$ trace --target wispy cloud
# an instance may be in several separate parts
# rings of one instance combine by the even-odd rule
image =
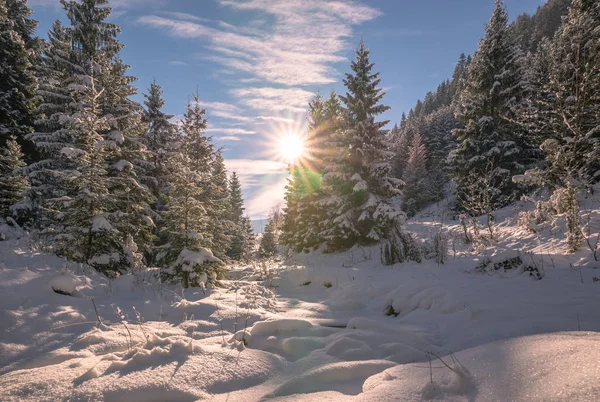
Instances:
[[[246,212],[253,218],[263,218],[267,217],[274,207],[282,207],[285,203],[284,195],[285,193],[285,186],[287,183],[287,175],[280,175],[270,183],[264,184],[260,190],[252,195],[246,204]]]
[[[167,3],[167,0],[110,0],[109,6],[115,9],[130,9],[137,8],[142,6],[146,8],[150,7],[155,8],[163,6]],[[29,0],[28,5],[33,7],[40,6],[45,7],[49,7],[62,8],[62,5],[60,4],[60,0]]]
[[[277,116],[257,116],[256,119],[260,121],[270,121],[282,123],[295,123],[296,121],[295,119]]]
[[[304,112],[307,104],[313,93],[299,88],[282,88],[260,87],[253,88],[243,88],[233,89],[230,93],[240,98],[240,102],[245,105],[258,110]]]
[[[270,82],[289,85],[305,85],[330,83],[335,80],[335,70],[331,64],[344,60],[342,54],[348,45],[345,40],[352,33],[352,26],[372,19],[381,14],[378,10],[352,1],[298,0],[260,0],[242,1],[218,0],[221,5],[242,11],[257,11],[273,18],[274,24],[261,24],[240,28],[218,20],[215,27],[185,18],[169,18],[153,15],[141,17],[138,21],[146,25],[164,29],[174,36],[188,38],[206,38],[215,54],[207,56],[214,61],[236,70],[250,74],[254,77]]]
[[[223,137],[218,137],[217,141],[225,141],[223,142],[235,141],[233,142],[241,141],[241,137],[233,136],[221,136]]]
[[[169,61],[170,66],[171,65],[175,65],[180,66],[187,65],[187,63],[182,61],[174,60],[173,61]]]
[[[225,134],[232,135],[253,135],[257,133],[255,131],[239,128],[226,128],[212,127],[214,128],[209,128],[205,131],[208,132],[212,132]]]

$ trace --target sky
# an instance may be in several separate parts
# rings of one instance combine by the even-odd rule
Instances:
[[[361,39],[370,50],[375,69],[381,73],[382,85],[387,93],[382,102],[392,108],[381,117],[394,123],[429,91],[434,90],[441,81],[450,77],[460,52],[473,53],[495,6],[493,0],[196,0],[112,0],[113,14],[110,19],[121,26],[120,41],[126,45],[121,57],[131,66],[130,74],[138,78],[136,101],[143,102],[143,94],[153,80],[163,86],[166,112],[178,117],[182,115],[190,96],[197,93],[203,106],[207,109],[208,133],[218,147],[222,147],[228,170],[237,172],[242,182],[247,212],[253,219],[265,218],[272,208],[282,204],[287,175],[285,162],[278,151],[280,139],[290,134],[304,135],[307,104],[317,91],[327,95],[333,90],[341,94],[345,93],[342,81]],[[58,0],[28,0],[34,12],[32,18],[39,20],[38,35],[44,37],[55,19],[67,20]],[[511,20],[524,12],[533,13],[543,0],[505,0]]]

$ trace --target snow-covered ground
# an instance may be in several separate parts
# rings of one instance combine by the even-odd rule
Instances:
[[[330,256],[319,253],[296,255],[281,263],[235,267],[221,289],[186,289],[156,282],[152,270],[109,280],[32,248],[27,238],[0,241],[0,400],[23,401],[35,400],[226,401],[290,400],[295,401],[417,401],[421,400],[492,401],[600,401],[600,333],[600,297],[599,266],[590,256],[589,249],[570,256],[558,230],[532,234],[515,225],[515,207],[499,212],[499,238],[498,243],[475,251],[460,242],[459,223],[443,218],[450,235],[449,261],[442,265],[430,260],[387,267],[379,264],[379,248],[358,249]],[[476,266],[487,257],[492,265],[518,256],[526,266],[535,266],[544,279],[538,280],[522,269],[477,271]],[[441,219],[434,206],[409,223],[409,229],[427,240]]]

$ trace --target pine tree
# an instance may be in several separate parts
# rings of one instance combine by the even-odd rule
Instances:
[[[405,210],[408,216],[412,216],[417,212],[424,207],[427,201],[428,190],[427,175],[427,151],[419,133],[414,136],[410,149],[408,161],[404,176],[405,187],[404,190],[404,198]]]
[[[140,138],[143,131],[141,123],[141,106],[129,98],[138,92],[132,84],[137,78],[125,75],[129,67],[123,63],[118,53],[124,46],[116,39],[120,29],[118,25],[106,22],[112,11],[107,0],[84,0],[80,2],[61,0],[71,24],[68,29],[71,39],[74,58],[87,74],[95,77],[97,83],[99,96],[97,101],[100,115],[106,118],[107,125],[101,134],[111,152],[107,154],[108,173],[111,178],[109,191],[113,195],[112,212],[122,217],[116,224],[123,237],[123,241],[144,252],[148,255],[151,244],[154,212],[149,208],[154,199],[148,189],[140,184],[145,171],[143,162],[148,156]]]
[[[154,81],[150,86],[147,94],[143,94],[146,99],[144,103],[146,109],[144,110],[142,122],[147,126],[143,138],[149,153],[148,161],[150,164],[144,183],[149,186],[158,204],[154,209],[161,210],[164,203],[163,195],[168,184],[168,172],[166,168],[168,161],[168,150],[171,142],[175,141],[174,134],[175,130],[174,126],[169,120],[174,116],[165,114],[163,110],[165,103],[162,94],[162,87]]]
[[[32,144],[25,140],[25,135],[32,131],[35,111],[35,94],[37,87],[37,82],[34,72],[34,67],[37,63],[37,57],[41,47],[41,43],[38,38],[33,36],[37,26],[37,22],[28,18],[32,12],[27,6],[26,0],[1,0],[0,6],[0,147],[7,141],[11,135],[16,136],[25,154],[27,160],[35,159],[35,151]]]
[[[108,167],[106,161],[111,150],[107,147],[101,134],[109,127],[108,117],[102,116],[99,105],[99,93],[95,86],[95,79],[93,75],[80,77],[80,84],[71,86],[74,97],[81,102],[81,110],[71,116],[64,116],[69,122],[70,131],[73,141],[72,147],[64,147],[60,152],[63,158],[69,159],[74,169],[64,172],[70,187],[68,195],[52,200],[60,211],[59,220],[62,226],[55,238],[55,248],[59,254],[75,262],[86,263],[103,273],[110,275],[116,275],[128,268],[127,253],[123,246],[123,237],[116,225],[121,216],[113,213],[114,199],[109,191],[111,184],[107,172]]]
[[[600,179],[600,126],[598,119],[600,111],[600,33],[597,28],[600,23],[600,4],[583,0],[575,0],[567,18],[557,33],[552,45],[542,45],[538,61],[534,70],[534,89],[538,92],[525,116],[527,127],[544,141],[542,145],[549,166],[544,172],[544,178],[547,183],[557,187],[580,186]]]
[[[277,245],[278,241],[277,230],[277,219],[271,214],[262,237],[259,249],[259,254],[261,258],[270,258],[274,257],[277,253]]]
[[[242,228],[244,236],[243,252],[242,257],[244,260],[248,260],[252,259],[255,254],[256,242],[256,236],[253,230],[250,217],[246,216],[243,220]]]
[[[461,93],[457,117],[466,128],[455,131],[459,142],[453,161],[453,172],[457,185],[458,196],[463,208],[469,209],[469,205],[465,205],[466,194],[475,190],[477,174],[483,175],[490,161],[495,168],[492,174],[497,191],[493,201],[495,207],[503,206],[515,198],[517,190],[510,180],[512,176],[523,172],[525,168],[523,132],[514,124],[509,121],[512,105],[520,100],[520,69],[518,64],[519,56],[518,50],[511,41],[508,26],[508,15],[501,1],[497,0],[496,7],[489,23],[486,27],[486,36],[481,39],[478,50],[469,68],[469,76],[464,89]]]
[[[210,177],[210,160],[213,155],[212,148],[204,134],[206,127],[205,110],[200,108],[195,97],[194,101],[189,103],[181,127],[182,132],[180,152],[173,154],[169,160],[171,176],[166,206],[167,210],[164,214],[164,228],[161,234],[163,245],[159,247],[157,262],[164,267],[163,276],[172,280],[181,280],[185,288],[205,277],[212,282],[216,281],[222,273],[220,261],[206,248],[211,246],[211,234],[206,230],[209,226],[209,215],[204,203],[206,195],[206,176]],[[199,259],[198,263],[188,261],[190,256],[195,256]],[[203,255],[209,255],[209,259],[199,258]],[[199,281],[206,283],[206,279]]]
[[[23,154],[15,136],[11,136],[3,148],[0,148],[0,217],[13,217],[20,218],[20,212],[23,208],[11,209],[24,200],[24,193],[27,188],[28,184],[27,180],[21,169],[26,165],[23,161]]]
[[[373,64],[369,60],[369,52],[362,42],[350,67],[354,73],[347,74],[344,83],[349,92],[342,99],[346,107],[344,125],[339,140],[339,154],[337,165],[328,170],[325,177],[326,185],[333,196],[328,201],[330,218],[326,223],[327,227],[323,233],[330,250],[347,249],[356,244],[367,244],[384,241],[393,248],[394,257],[385,260],[392,263],[406,258],[401,242],[400,226],[406,216],[391,205],[392,198],[400,193],[401,181],[391,177],[391,158],[393,154],[388,150],[387,137],[381,129],[388,121],[376,122],[374,118],[390,108],[379,103],[385,94],[380,87],[379,73],[372,73]]]
[[[222,258],[225,256],[231,245],[231,231],[236,230],[236,226],[229,218],[229,194],[227,172],[222,154],[219,149],[216,153],[216,157],[212,165],[212,176],[210,182],[210,197],[211,211],[212,215],[209,215],[209,224],[207,230],[212,234],[211,249],[217,257]]]
[[[232,225],[229,233],[231,241],[227,256],[235,260],[241,260],[249,258],[253,250],[254,240],[254,236],[249,218],[244,217],[244,206],[241,185],[236,172],[233,172],[229,180],[228,209],[228,220]]]
[[[68,171],[75,169],[72,161],[62,156],[60,152],[63,148],[74,146],[74,139],[68,122],[78,107],[70,84],[77,85],[75,76],[83,73],[82,67],[73,63],[73,54],[70,47],[71,40],[68,32],[58,19],[48,34],[48,41],[42,53],[37,71],[39,84],[38,95],[39,101],[37,118],[35,122],[35,131],[26,137],[35,145],[39,160],[26,167],[31,186],[27,194],[32,206],[32,226],[51,233],[57,212],[51,200],[67,195],[70,187]]]

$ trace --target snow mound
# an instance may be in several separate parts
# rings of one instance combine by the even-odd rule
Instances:
[[[326,391],[337,391],[349,395],[358,395],[361,391],[360,386],[366,379],[391,367],[396,365],[388,361],[364,361],[362,362],[350,362],[334,363],[315,369],[289,380],[278,387],[268,397],[277,397]]]
[[[76,291],[78,282],[77,278],[69,274],[65,273],[52,278],[49,284],[52,289],[53,290],[58,293],[62,293],[70,295]]]
[[[260,336],[266,337],[283,333],[306,331],[312,329],[312,324],[307,321],[299,319],[280,319],[278,320],[257,322],[251,329],[250,332],[253,337]]]
[[[393,367],[366,380],[360,400],[365,401],[377,401],[390,400],[389,395],[394,395],[394,400],[481,401],[591,401],[600,399],[600,386],[597,381],[600,375],[600,351],[598,344],[600,337],[598,333],[579,332],[575,333],[559,333],[517,338],[479,346],[456,354],[456,360],[453,364],[451,357],[442,357],[448,368],[438,360],[433,360],[433,384],[427,364],[412,364]]]

